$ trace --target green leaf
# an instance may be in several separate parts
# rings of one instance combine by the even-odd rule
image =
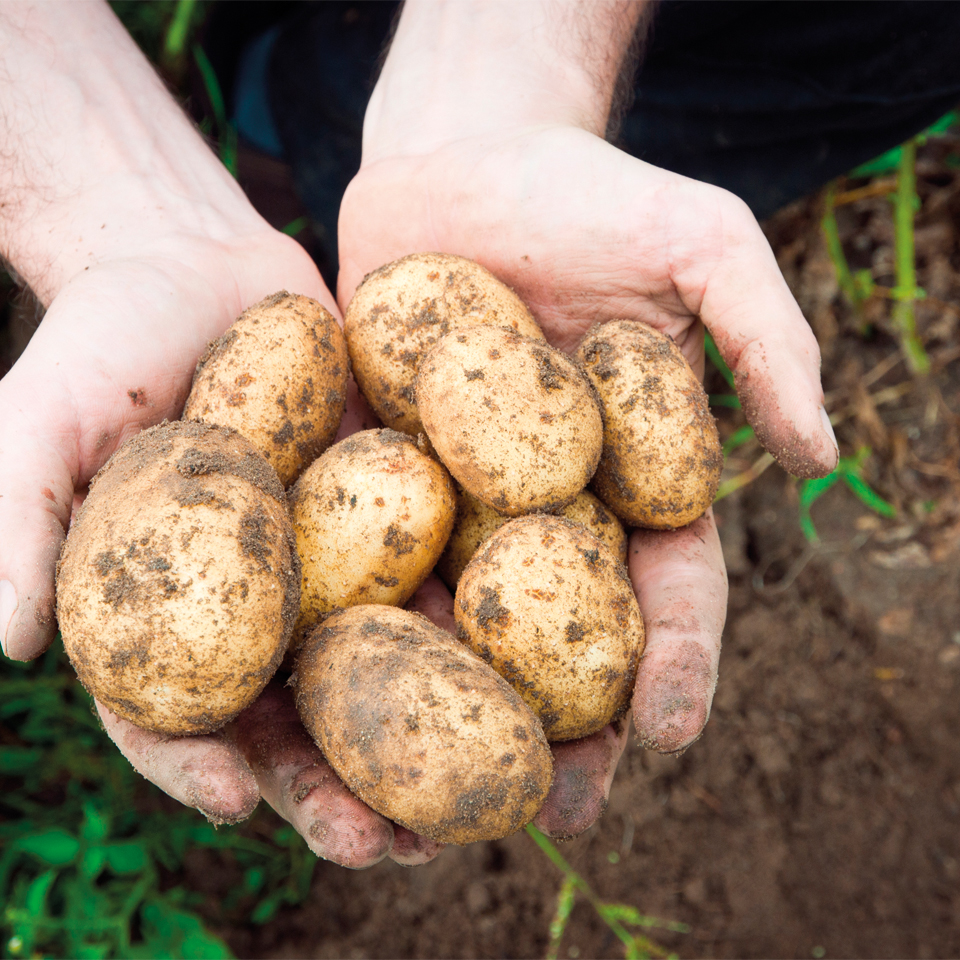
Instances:
[[[144,906],[141,912],[148,948],[153,951],[152,956],[188,957],[192,960],[219,960],[233,956],[226,944],[220,939],[205,929],[199,917],[174,907],[160,899],[154,899]]]
[[[84,943],[79,946],[76,954],[79,960],[105,960],[115,952],[115,945],[109,941],[95,943]]]
[[[848,175],[853,178],[871,177],[881,175],[896,170],[900,162],[903,147],[897,146],[875,158],[851,170]]]
[[[709,405],[715,407],[722,407],[736,409],[741,409],[741,402],[737,396],[728,394],[710,394],[708,397]]]
[[[289,236],[295,236],[308,226],[309,222],[308,218],[305,216],[300,216],[295,219],[282,228],[282,232]]]
[[[83,805],[84,815],[84,821],[81,827],[80,834],[83,839],[91,843],[98,843],[106,839],[109,833],[110,825],[109,816],[100,810],[91,800]]]
[[[25,907],[32,917],[43,916],[46,912],[46,902],[47,896],[58,874],[57,870],[51,869],[42,874],[31,882],[27,890],[25,901]]]
[[[0,774],[19,776],[37,768],[43,756],[43,751],[38,748],[30,748],[10,746],[0,748]]]
[[[839,480],[841,475],[838,470],[824,477],[803,480],[800,486],[799,497],[801,507],[808,507]]]
[[[80,866],[80,874],[90,880],[95,880],[102,871],[106,863],[106,855],[102,847],[95,846],[85,850],[81,857]]]
[[[251,867],[245,871],[243,879],[243,885],[246,892],[252,894],[259,892],[262,888],[266,880],[266,874],[262,869]]]
[[[813,523],[810,513],[810,509],[815,500],[829,489],[839,480],[841,475],[839,469],[825,477],[803,480],[800,485],[799,494],[800,527],[805,537],[809,542],[814,543],[819,542],[819,536]]]
[[[267,923],[274,918],[279,909],[282,899],[282,891],[277,891],[264,899],[260,900],[252,912],[250,918],[252,923],[259,925]]]
[[[18,840],[15,845],[18,849],[31,854],[54,866],[63,866],[74,861],[80,849],[79,841],[75,837],[65,830],[59,829],[50,829]]]
[[[129,841],[109,844],[103,847],[106,863],[113,872],[119,875],[124,875],[138,873],[146,869],[150,863],[143,843],[139,841]]]
[[[881,516],[892,518],[897,516],[896,508],[877,494],[859,475],[851,473],[844,473],[843,479],[858,498],[867,506]]]
[[[755,435],[753,428],[749,424],[739,428],[727,439],[722,448],[724,456],[727,456],[736,449],[751,440]]]

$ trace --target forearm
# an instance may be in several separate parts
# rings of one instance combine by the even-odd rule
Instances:
[[[433,0],[407,0],[391,48],[366,114],[364,129],[364,163],[399,153],[424,153],[449,140],[517,127],[557,123],[577,126],[603,137],[620,72],[651,5],[647,0],[527,0],[521,4],[472,0],[444,3]]]
[[[240,190],[203,141],[105,3],[58,3],[21,0],[0,5],[0,114],[5,148],[0,153],[0,252],[46,304],[68,280],[84,269],[109,257],[163,252],[157,238],[192,235],[217,239],[260,228],[261,223]]]

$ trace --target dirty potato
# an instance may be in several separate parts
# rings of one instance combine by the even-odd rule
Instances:
[[[367,276],[348,305],[345,316],[345,330],[355,377],[364,395],[385,425],[416,436],[422,429],[414,398],[414,382],[421,359],[436,341],[456,327],[471,324],[504,326],[530,337],[544,339],[538,325],[522,301],[486,269],[466,258],[440,253],[417,253],[387,264]]]
[[[85,688],[118,715],[141,727],[170,734],[207,733],[222,726],[256,698],[282,661],[297,616],[300,573],[283,490],[275,472],[246,439],[230,429],[179,421],[151,428],[126,443],[98,474],[65,542],[58,568],[57,613],[66,650]]]
[[[533,818],[545,800],[552,781],[552,758],[539,724],[511,687],[461,643],[420,615],[392,607],[359,606],[331,615],[312,633],[298,656],[295,681],[297,705],[303,722],[347,787],[374,810],[415,832],[439,842],[462,844],[500,838],[517,831]]]
[[[581,738],[600,729],[627,710],[645,640],[643,620],[626,570],[605,545],[580,525],[559,517],[536,515],[508,521],[486,541],[464,571],[455,592],[456,636],[509,681],[540,720],[549,741]]]
[[[459,486],[457,493],[457,516],[452,534],[435,570],[453,592],[462,572],[482,543],[509,519],[482,503]],[[627,563],[627,536],[618,519],[589,491],[581,491],[573,501],[561,511],[559,515],[581,524],[608,546],[621,563]]]
[[[361,431],[334,445],[305,471],[290,493],[291,512],[302,569],[301,612],[294,643],[299,644],[304,632],[336,608],[369,603],[401,605],[411,597],[433,568],[449,537],[456,514],[455,486],[444,467],[420,451],[413,438],[389,429]]]
[[[416,397],[424,428],[439,457],[462,486],[483,503],[510,517],[538,510],[558,510],[573,500],[591,478],[601,453],[603,430],[598,401],[584,374],[569,357],[546,344],[501,328],[474,326],[455,331],[438,341],[422,362],[416,384]]]
[[[604,421],[603,454],[591,488],[627,525],[658,529],[672,529],[684,526],[699,518],[712,503],[718,488],[724,459],[716,426],[705,392],[674,340],[640,322],[621,320],[598,325],[589,332],[576,352],[599,395]]]
[[[182,417],[232,427],[249,439],[275,468],[283,484],[288,487],[306,467],[333,442],[344,412],[349,364],[344,336],[334,317],[314,300],[282,291],[247,309],[223,335],[211,343],[200,359]]]

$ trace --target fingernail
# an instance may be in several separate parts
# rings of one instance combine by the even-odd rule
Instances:
[[[7,656],[7,646],[6,637],[8,629],[18,605],[17,593],[12,583],[3,579],[0,583],[0,646],[4,655]]]
[[[820,405],[819,411],[824,430],[825,432],[832,442],[837,452],[839,458],[839,449],[835,433],[827,412],[824,406]]]

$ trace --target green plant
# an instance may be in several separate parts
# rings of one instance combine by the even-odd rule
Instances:
[[[867,447],[862,447],[854,457],[841,457],[836,470],[826,477],[801,481],[799,491],[800,526],[809,543],[817,543],[820,539],[811,517],[811,507],[816,500],[839,481],[843,481],[863,503],[879,515],[890,518],[895,517],[897,513],[896,508],[877,494],[868,484],[863,477],[863,466],[872,451]]]
[[[302,903],[308,894],[316,859],[298,835],[286,825],[274,830],[268,843],[235,829],[216,830],[194,811],[169,805],[157,790],[141,780],[103,732],[89,698],[77,682],[59,643],[33,664],[1,663],[0,674],[0,898],[6,905],[0,913],[0,952],[5,957],[229,957],[228,945],[206,927],[196,908],[204,898],[172,883],[190,850],[204,848],[243,878],[219,905],[224,916],[249,915],[253,923],[267,923],[282,905]]]
[[[631,932],[626,927],[638,927],[642,929],[659,928],[687,934],[690,928],[685,924],[667,921],[642,914],[630,905],[603,902],[582,877],[559,852],[551,840],[530,823],[525,829],[538,847],[562,873],[564,878],[558,895],[556,912],[550,926],[550,941],[546,960],[555,960],[578,893],[584,897],[623,944],[626,960],[645,960],[652,957],[672,958],[677,957],[645,935]]]
[[[924,376],[929,373],[930,362],[916,329],[915,302],[926,297],[925,291],[916,285],[916,265],[914,235],[914,222],[920,203],[916,190],[916,149],[930,137],[943,133],[960,123],[960,114],[951,110],[925,131],[903,144],[852,170],[848,176],[852,178],[877,177],[896,172],[895,181],[881,180],[870,186],[838,195],[835,181],[827,187],[821,225],[828,251],[836,272],[839,286],[860,321],[861,333],[868,332],[863,321],[863,306],[871,297],[880,296],[894,300],[892,318],[911,374]],[[851,271],[843,249],[835,214],[836,206],[879,193],[888,193],[893,206],[896,285],[892,289],[877,286],[869,269]]]

